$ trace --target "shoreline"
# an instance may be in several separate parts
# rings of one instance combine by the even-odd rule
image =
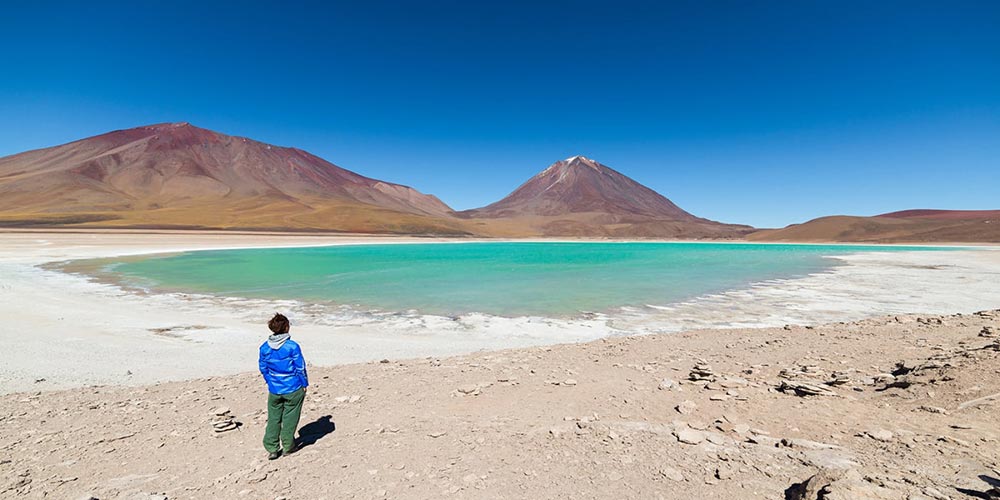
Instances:
[[[114,264],[124,261],[164,258],[189,253],[224,251],[317,248],[327,248],[351,246],[458,244],[575,244],[579,243],[598,244],[703,244],[714,245],[719,243],[702,241],[670,241],[666,240],[650,241],[626,240],[609,241],[589,240],[476,240],[461,241],[441,240],[413,242],[408,240],[402,241],[368,240],[363,239],[331,243],[308,243],[294,246],[278,245],[246,246],[233,246],[162,251],[151,249],[132,252],[125,255],[113,255],[114,249],[105,256],[93,258],[64,260],[37,264],[40,268],[83,277],[95,283],[116,287],[124,291],[149,295],[183,295],[211,300],[237,299],[242,300],[268,300],[278,302],[294,302],[299,304],[335,309],[339,305],[332,301],[316,300],[308,301],[296,298],[273,298],[250,297],[236,293],[195,292],[181,288],[168,288],[146,287],[130,283],[112,271],[106,271],[101,267],[108,263],[92,261],[110,261]],[[554,320],[577,320],[590,316],[609,317],[621,312],[635,309],[639,304],[615,306],[607,309],[594,309],[580,310],[572,314],[550,313],[499,314],[481,311],[431,313],[417,311],[420,315],[449,317],[476,314],[508,319],[524,317],[536,317]],[[711,297],[755,287],[761,283],[781,283],[819,274],[833,272],[837,266],[849,265],[849,260],[840,255],[824,255],[823,259],[833,261],[822,269],[799,276],[781,277],[750,281],[741,286],[715,292],[710,292],[666,304],[646,304],[645,307],[657,310],[670,310],[672,305],[687,303],[700,298]],[[856,255],[874,248],[892,248],[904,251],[975,250],[980,248],[901,245],[812,245],[837,248],[856,248]],[[408,309],[404,308],[390,309],[373,306],[342,304],[340,309],[348,308],[358,311],[366,310],[386,314],[397,313]],[[797,246],[796,244],[776,243],[763,243],[770,246]],[[753,242],[744,242],[748,247],[759,246]]]
[[[889,243],[867,242],[779,241],[755,241],[743,239],[686,239],[587,237],[486,237],[476,236],[414,235],[379,233],[290,232],[266,231],[164,229],[160,230],[123,228],[119,229],[105,228],[96,229],[74,228],[22,228],[0,227],[0,236],[7,234],[37,234],[46,236],[65,235],[150,235],[212,237],[234,236],[238,238],[251,236],[276,237],[291,239],[361,239],[365,241],[308,244],[301,247],[394,243],[498,243],[502,242],[545,243],[679,243],[704,244],[788,245],[854,247],[858,246],[939,248],[962,248],[1000,251],[1000,243],[962,242],[897,242]],[[216,248],[197,248],[175,251],[228,250],[263,248],[278,248],[283,246],[269,244],[264,246],[231,246]]]
[[[252,364],[256,346],[262,340],[262,317],[275,309],[290,310],[299,336],[313,347],[313,363],[331,365],[424,355],[443,356],[511,348],[585,342],[604,337],[678,332],[717,327],[733,314],[763,314],[757,324],[734,322],[724,328],[780,326],[784,324],[813,324],[830,319],[830,311],[817,310],[811,301],[796,305],[805,321],[774,314],[775,307],[803,295],[803,279],[814,295],[825,288],[842,295],[850,315],[839,319],[859,319],[883,313],[852,301],[850,286],[839,292],[833,285],[844,278],[824,273],[783,283],[762,283],[757,286],[675,304],[670,307],[572,319],[533,317],[506,318],[474,313],[455,318],[394,312],[378,312],[322,307],[293,301],[237,299],[182,294],[138,294],[69,274],[37,267],[44,263],[88,258],[213,249],[291,247],[314,245],[389,243],[386,239],[351,236],[331,238],[276,236],[191,235],[25,233],[4,238],[0,250],[0,268],[7,279],[0,286],[0,314],[16,318],[25,335],[2,336],[19,351],[45,353],[46,360],[16,359],[0,369],[0,384],[6,392],[25,390],[51,390],[95,384],[141,385],[166,380],[178,380],[240,372]],[[928,308],[900,311],[942,313],[1000,304],[1000,294],[995,301],[978,298],[957,309],[951,300]],[[1000,263],[1000,253],[959,250],[948,252],[960,260],[967,254],[977,256],[970,271]],[[864,262],[864,254],[857,254],[862,264],[850,278],[872,290],[873,281],[864,275],[893,262]],[[962,270],[941,275],[935,288],[962,278]],[[425,239],[392,238],[392,243],[427,243]],[[755,309],[746,309],[754,297],[766,299]],[[915,260],[890,273],[925,264]],[[90,366],[77,366],[77,359],[96,359]],[[716,311],[715,317],[705,315],[705,310]],[[907,279],[922,279],[919,272]],[[875,276],[874,287],[883,286]]]

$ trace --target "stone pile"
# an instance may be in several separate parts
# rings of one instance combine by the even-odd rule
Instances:
[[[212,425],[214,432],[221,433],[233,430],[238,428],[238,424],[232,414],[230,409],[225,407],[214,408],[211,412],[212,420]]]
[[[689,374],[689,380],[694,381],[701,381],[712,382],[716,380],[716,375],[710,366],[705,363],[697,363],[692,369]]]

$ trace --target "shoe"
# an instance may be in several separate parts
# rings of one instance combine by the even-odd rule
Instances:
[[[286,455],[290,455],[298,451],[299,449],[299,447],[297,446],[293,446],[291,449],[285,450],[283,454]]]
[[[281,450],[269,453],[268,458],[268,460],[274,460],[279,458],[282,455]]]

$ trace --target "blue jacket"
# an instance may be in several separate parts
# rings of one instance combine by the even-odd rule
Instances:
[[[299,345],[289,338],[277,349],[272,349],[266,341],[261,345],[259,353],[259,369],[267,384],[270,393],[278,395],[291,393],[308,386],[308,378],[304,359]]]

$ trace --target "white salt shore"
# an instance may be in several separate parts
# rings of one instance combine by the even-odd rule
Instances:
[[[318,366],[382,359],[448,355],[474,351],[591,340],[602,336],[670,332],[695,329],[811,324],[859,319],[882,314],[915,312],[940,314],[996,308],[1000,301],[1000,252],[987,249],[928,252],[857,253],[842,258],[843,264],[830,271],[796,279],[759,283],[750,288],[696,299],[679,304],[629,308],[610,314],[596,314],[573,320],[545,318],[506,318],[477,314],[449,317],[336,309],[295,302],[173,294],[139,294],[79,276],[41,268],[42,264],[69,260],[206,249],[443,241],[424,238],[234,234],[179,232],[0,232],[0,338],[8,353],[0,368],[0,393],[109,384],[133,385],[252,371],[256,365],[256,349],[267,333],[264,323],[274,311],[287,312],[293,321],[293,336],[302,342],[309,363]]]

